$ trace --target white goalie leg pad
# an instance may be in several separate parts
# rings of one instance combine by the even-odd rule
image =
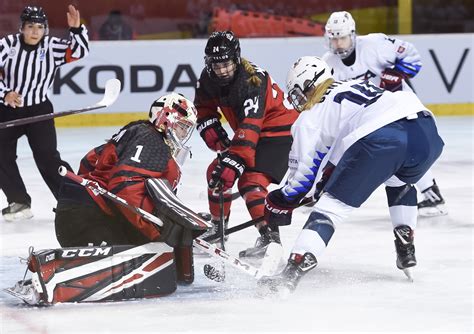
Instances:
[[[61,302],[83,302],[130,299],[157,296],[172,293],[176,288],[176,273],[173,249],[164,243],[154,243],[137,246],[113,246],[66,248],[36,252],[32,254],[34,271],[32,278],[32,283],[36,291],[41,295],[43,303],[50,304]]]

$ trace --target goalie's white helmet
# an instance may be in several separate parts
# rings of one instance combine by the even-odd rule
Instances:
[[[154,101],[150,108],[149,115],[149,120],[159,131],[163,133],[166,142],[170,147],[174,158],[181,166],[184,162],[184,160],[190,150],[185,144],[189,139],[196,125],[197,119],[197,111],[193,103],[182,95],[174,92],[165,95]]]
[[[325,37],[328,48],[342,59],[346,58],[351,54],[355,47],[355,31],[356,29],[354,20],[349,12],[345,11],[341,11],[339,12],[335,12],[330,15],[325,27]]]
[[[312,56],[305,56],[298,59],[289,70],[286,81],[286,86],[288,93],[288,97],[293,106],[300,112],[303,112],[303,107],[308,100],[308,93],[330,78],[332,78],[333,71],[327,64],[327,63],[318,57]]]

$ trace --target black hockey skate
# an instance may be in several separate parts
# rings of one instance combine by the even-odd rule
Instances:
[[[417,262],[415,255],[414,236],[413,230],[409,226],[405,225],[401,225],[394,228],[395,242],[395,246],[397,254],[397,258],[396,263],[397,268],[403,271],[410,281],[414,281],[409,268],[416,266]]]
[[[434,185],[421,192],[424,196],[424,200],[418,203],[418,211],[421,216],[440,216],[448,214],[445,204],[445,202],[436,183],[433,178],[433,184]]]
[[[239,258],[249,258],[260,259],[264,257],[269,244],[273,242],[277,243],[281,245],[280,235],[278,231],[273,231],[268,228],[264,228],[264,229],[260,237],[258,237],[256,241],[255,246],[239,252]]]
[[[258,281],[259,293],[262,296],[272,294],[279,294],[284,295],[295,290],[302,277],[309,271],[317,266],[317,261],[315,256],[311,253],[308,252],[303,255],[299,254],[291,254],[287,264],[283,271],[279,274],[274,276],[264,276]]]
[[[29,204],[11,202],[6,208],[2,209],[2,214],[5,220],[6,221],[10,222],[29,219],[33,217],[30,206]]]
[[[200,236],[200,238],[205,240],[210,243],[215,244],[219,247],[221,248],[220,241],[220,229],[221,223],[217,220],[210,220],[210,223],[214,226]],[[224,230],[228,229],[228,219],[226,219],[224,223]],[[224,241],[227,241],[229,237],[227,234],[224,238]]]

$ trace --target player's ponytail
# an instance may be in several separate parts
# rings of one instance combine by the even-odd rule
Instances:
[[[261,85],[262,81],[257,75],[257,73],[255,67],[247,60],[243,58],[242,59],[242,64],[245,70],[250,76],[247,80],[248,83],[254,85],[252,86],[257,86],[257,87]]]
[[[328,78],[316,87],[312,95],[307,101],[304,105],[302,109],[304,110],[308,110],[312,108],[315,104],[321,102],[321,100],[323,96],[326,92],[329,87],[333,84],[335,80],[331,78]]]

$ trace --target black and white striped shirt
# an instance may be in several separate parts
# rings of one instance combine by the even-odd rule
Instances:
[[[3,68],[3,78],[0,76],[0,103],[5,104],[4,97],[9,91],[14,91],[20,94],[23,98],[23,106],[30,106],[44,102],[47,98],[48,89],[52,84],[58,67],[70,62],[80,59],[88,55],[89,47],[88,32],[84,25],[78,28],[71,28],[69,40],[61,39],[56,37],[46,36],[35,46],[27,45],[22,41],[20,33],[13,35],[8,35],[0,40],[0,68]]]

